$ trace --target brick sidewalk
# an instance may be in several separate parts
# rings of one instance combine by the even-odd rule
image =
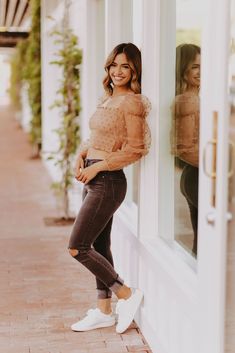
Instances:
[[[115,333],[115,327],[92,331],[88,333],[75,333],[70,330],[70,325],[79,319],[96,301],[95,282],[90,273],[71,258],[67,253],[67,243],[71,227],[46,227],[43,221],[44,217],[55,216],[55,201],[50,189],[50,180],[41,160],[30,160],[31,149],[28,143],[27,138],[13,118],[13,114],[8,106],[2,106],[0,112],[0,190],[1,224],[0,245],[2,254],[0,258],[0,283],[1,287],[0,306],[0,353],[111,353],[134,352],[142,353],[151,351],[135,324],[124,334],[120,335]]]

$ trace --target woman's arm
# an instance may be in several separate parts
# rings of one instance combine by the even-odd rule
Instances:
[[[148,153],[148,150],[146,146],[145,139],[145,130],[147,124],[144,117],[139,115],[134,115],[130,113],[125,115],[126,130],[126,134],[127,134],[125,143],[120,150],[115,151],[110,153],[105,159],[109,171],[122,169],[124,167],[135,162]]]
[[[92,179],[101,171],[109,170],[108,171],[123,169],[123,167],[135,162],[148,152],[145,146],[144,137],[144,124],[146,124],[144,117],[134,116],[128,113],[125,118],[126,123],[127,135],[127,140],[125,144],[122,149],[111,153],[102,161],[96,163],[84,169],[79,170],[79,171],[76,175],[76,179],[86,184]]]
[[[125,133],[125,142],[120,150],[111,153],[107,156],[105,160],[108,166],[109,171],[121,169],[126,166],[135,162],[148,153],[151,138],[150,135],[150,131],[147,123],[146,118],[151,108],[151,104],[149,100],[145,96],[138,94],[140,95],[130,95],[126,96],[124,101],[122,107],[124,114],[126,130]]]

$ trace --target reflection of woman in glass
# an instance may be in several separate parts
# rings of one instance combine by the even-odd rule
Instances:
[[[141,302],[143,294],[139,289],[133,290],[126,285],[115,270],[110,246],[113,215],[125,198],[126,190],[126,179],[122,168],[135,162],[148,153],[149,139],[146,117],[150,108],[150,103],[146,97],[141,94],[141,54],[138,48],[132,43],[124,43],[115,47],[108,57],[105,64],[106,75],[103,84],[106,93],[89,122],[91,132],[89,140],[80,146],[76,166],[76,179],[84,183],[83,196],[83,202],[73,228],[69,244],[69,253],[89,270],[96,277],[98,299],[96,309],[90,309],[85,318],[72,325],[72,331],[85,331],[115,325],[115,318],[112,312],[111,303],[112,291],[118,297],[117,307],[118,319],[116,330],[120,334],[128,328]]]
[[[193,248],[192,250],[194,254],[197,254],[197,237],[198,215],[198,171],[199,149],[199,118],[200,114],[199,107],[200,70],[200,47],[192,44],[182,44],[177,47],[176,52],[176,93],[174,109],[174,153],[184,165],[180,183],[181,192],[185,197],[189,206],[191,221],[194,234]]]

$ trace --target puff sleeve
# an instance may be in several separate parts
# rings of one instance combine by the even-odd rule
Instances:
[[[121,169],[126,166],[135,162],[143,156],[147,154],[150,146],[150,131],[146,121],[146,118],[151,108],[151,104],[147,98],[141,95],[127,95],[121,106],[124,115],[125,127],[125,131],[122,132],[124,136],[122,145],[120,149],[114,152],[111,152],[105,159],[109,171]]]
[[[198,166],[199,160],[199,104],[199,97],[195,95],[190,95],[183,94],[176,97],[173,107],[173,126],[171,134],[172,148],[172,153],[184,161],[194,166]]]

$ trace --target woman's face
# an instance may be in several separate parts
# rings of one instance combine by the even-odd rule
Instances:
[[[116,56],[112,64],[110,65],[109,70],[109,74],[114,85],[115,86],[119,87],[123,87],[128,86],[132,76],[132,72],[130,66],[124,53],[123,53],[116,55]]]
[[[195,87],[199,88],[200,84],[200,58],[201,58],[200,54],[197,54],[195,59],[188,67],[185,73],[185,81],[186,81],[188,86]]]

